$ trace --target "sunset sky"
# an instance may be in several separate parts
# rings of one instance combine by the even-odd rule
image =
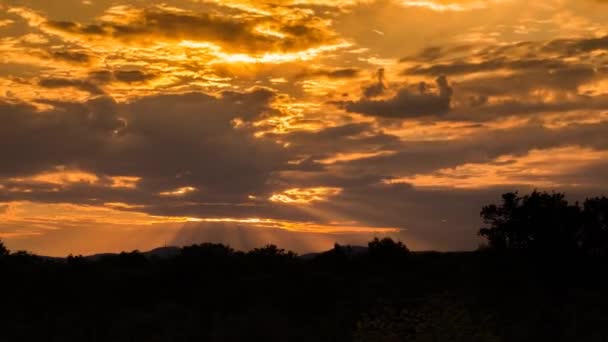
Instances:
[[[413,250],[469,250],[478,247],[479,209],[506,191],[559,190],[576,199],[608,193],[608,0],[169,0],[0,0],[0,237],[10,249],[57,256],[150,248],[210,241],[227,243],[240,250],[273,243],[301,253],[331,248],[335,242],[361,245],[375,236],[391,236],[402,240]]]

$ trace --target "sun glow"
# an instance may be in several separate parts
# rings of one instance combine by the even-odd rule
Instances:
[[[376,233],[380,234],[393,233],[397,233],[402,230],[398,228],[358,226],[352,222],[341,224],[340,222],[327,224],[323,224],[311,222],[297,222],[293,221],[264,218],[189,218],[187,222],[233,223],[250,225],[259,228],[269,228],[280,229],[294,232],[311,233],[327,233],[331,234],[352,233]]]

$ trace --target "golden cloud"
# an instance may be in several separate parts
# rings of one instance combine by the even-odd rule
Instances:
[[[131,45],[147,46],[159,43],[179,43],[183,41],[191,41],[212,44],[230,53],[245,53],[292,52],[304,50],[338,42],[336,36],[330,29],[328,22],[310,13],[302,12],[288,16],[266,16],[252,15],[245,12],[230,17],[209,12],[196,12],[160,5],[143,8],[121,5],[110,8],[94,22],[84,23],[65,21],[48,20],[41,15],[26,8],[15,8],[10,11],[25,18],[33,26],[38,27],[47,32],[72,40],[94,41],[96,43],[108,43],[108,41],[117,41]]]

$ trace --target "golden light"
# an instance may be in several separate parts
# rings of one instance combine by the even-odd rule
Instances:
[[[120,202],[107,202],[103,204],[106,208],[107,207],[114,209],[140,209],[146,207],[143,205],[139,205],[131,204]]]
[[[330,197],[338,195],[342,192],[342,188],[328,187],[314,187],[312,188],[295,188],[286,190],[281,193],[272,195],[269,199],[270,201],[291,204],[297,203],[304,204],[320,201],[326,201]]]
[[[193,49],[203,49],[208,50],[216,58],[210,62],[211,64],[224,63],[238,63],[251,64],[266,63],[275,64],[292,62],[297,61],[308,61],[313,59],[321,54],[352,46],[352,43],[344,42],[307,49],[302,51],[281,53],[275,52],[267,52],[260,55],[253,55],[242,53],[227,53],[218,45],[208,42],[203,42],[184,40],[179,43],[178,46]]]
[[[96,174],[76,169],[70,169],[63,166],[59,166],[52,170],[26,177],[21,177],[9,178],[8,181],[15,184],[32,185],[51,185],[60,188],[78,184],[85,184],[93,186],[108,186],[112,188],[118,188],[135,189],[142,177],[126,176],[108,176],[100,177]]]
[[[141,180],[141,177],[123,176],[117,176],[115,177],[111,177],[112,183],[112,187],[115,188],[123,188],[134,189],[137,187],[137,183]]]
[[[440,12],[451,11],[459,12],[468,10],[485,8],[489,0],[483,1],[474,1],[462,3],[454,2],[450,3],[446,3],[437,1],[429,0],[403,0],[400,2],[403,6],[410,7],[418,7]]]
[[[384,227],[373,227],[356,225],[356,222],[343,223],[339,222],[334,222],[325,224],[310,222],[299,222],[266,218],[234,218],[225,217],[221,218],[187,218],[188,222],[232,223],[243,224],[258,228],[271,228],[285,230],[294,232],[311,233],[326,233],[330,234],[353,233],[376,233],[380,234],[397,233],[402,230],[398,228]]]
[[[159,195],[164,196],[183,196],[189,193],[190,193],[194,192],[199,190],[198,189],[194,187],[190,186],[185,186],[187,187],[182,187],[169,191],[160,192]]]

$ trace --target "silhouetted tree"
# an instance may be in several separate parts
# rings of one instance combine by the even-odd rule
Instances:
[[[232,256],[234,254],[234,250],[230,247],[222,244],[208,243],[202,243],[202,244],[187,246],[181,249],[180,257],[185,258],[223,258]]]
[[[121,252],[116,259],[116,260],[120,265],[125,266],[133,267],[134,266],[140,266],[145,264],[149,261],[139,250],[135,250],[130,252]]]
[[[529,195],[521,197],[516,193],[507,193],[502,195],[502,202],[499,206],[494,204],[483,207],[480,215],[487,226],[479,230],[479,235],[487,239],[490,247],[497,249],[506,249],[515,250],[569,252],[576,251],[579,247],[579,238],[581,227],[581,211],[578,204],[570,205],[565,199],[565,195],[561,193],[550,193],[534,191]]]
[[[66,262],[70,265],[81,265],[86,264],[86,259],[81,255],[79,255],[75,256],[71,254],[66,258]]]
[[[9,255],[10,253],[10,252],[5,246],[2,240],[0,240],[0,257],[4,257]]]
[[[297,255],[293,252],[278,248],[276,245],[270,244],[264,247],[260,248],[255,248],[247,254],[254,257],[273,258],[277,257],[290,258],[295,258]]]
[[[378,261],[391,262],[396,262],[401,260],[409,255],[410,253],[409,249],[400,241],[396,242],[392,239],[387,237],[382,239],[375,238],[372,241],[368,243],[368,248],[369,256],[373,259]]]

